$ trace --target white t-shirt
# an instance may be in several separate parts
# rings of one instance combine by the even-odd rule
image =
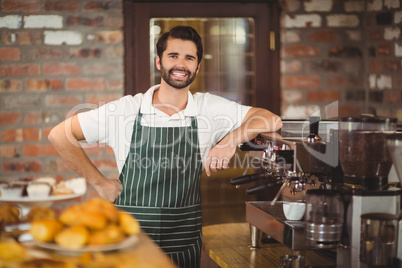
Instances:
[[[154,91],[158,89],[160,85],[155,85],[149,89],[146,93],[139,93],[134,96],[128,95],[121,98],[115,101],[110,102],[96,109],[78,114],[79,122],[86,140],[89,144],[96,143],[106,143],[113,149],[120,174],[123,167],[129,151],[134,122],[140,109],[143,116],[141,124],[145,126],[169,127],[186,126],[191,125],[191,117],[196,116],[198,124],[198,132],[201,157],[204,163],[210,149],[214,146],[227,134],[240,126],[245,116],[251,107],[242,105],[215,95],[207,93],[188,94],[188,101],[185,109],[171,116],[166,114],[152,106],[152,99]]]

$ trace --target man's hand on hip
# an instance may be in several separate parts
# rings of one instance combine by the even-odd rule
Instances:
[[[101,184],[94,186],[95,189],[101,197],[111,202],[114,202],[120,194],[122,190],[122,183],[117,179],[104,179]]]

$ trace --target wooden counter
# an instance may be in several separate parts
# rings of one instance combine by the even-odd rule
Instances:
[[[84,268],[95,267],[99,268],[104,267],[131,268],[172,268],[176,267],[157,245],[147,236],[143,233],[139,233],[137,242],[128,248],[120,251],[105,253],[107,252],[88,252],[81,254],[61,254],[53,251],[45,250],[35,246],[31,243],[25,244],[23,248],[17,243],[6,242],[3,240],[0,244],[0,267],[56,267],[71,268],[80,267]]]
[[[252,267],[259,268],[278,267],[280,256],[285,255],[293,255],[292,250],[276,242],[265,244],[261,244],[261,248],[257,249],[250,249],[249,223],[230,223],[228,224],[211,225],[203,227],[203,254],[206,255],[218,265],[223,268],[229,267],[232,268],[239,268]],[[322,267],[327,266],[334,266],[335,262],[312,251],[307,251],[302,253],[305,257],[305,266],[318,266]],[[206,264],[204,260],[204,267],[217,267],[216,265]]]

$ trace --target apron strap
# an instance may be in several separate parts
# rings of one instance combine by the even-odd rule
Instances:
[[[139,110],[136,118],[135,121],[136,126],[141,126],[142,114]]]

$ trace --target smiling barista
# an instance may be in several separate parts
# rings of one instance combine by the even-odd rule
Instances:
[[[193,95],[188,91],[199,70],[203,52],[201,37],[193,28],[185,26],[177,26],[161,36],[157,44],[156,66],[161,73],[161,84],[151,87],[146,93],[123,97],[91,111],[78,114],[54,127],[50,133],[49,139],[62,157],[73,170],[88,181],[97,191],[99,195],[113,202],[120,208],[132,214],[140,221],[142,229],[164,250],[179,267],[199,267],[202,238],[200,180],[203,164],[207,175],[214,171],[225,169],[234,154],[238,144],[250,140],[260,133],[276,131],[282,126],[280,118],[267,110],[241,105],[218,96],[207,93],[197,93]],[[88,158],[79,143],[81,139],[90,143],[105,142],[113,148],[120,173],[119,179],[106,179]]]

